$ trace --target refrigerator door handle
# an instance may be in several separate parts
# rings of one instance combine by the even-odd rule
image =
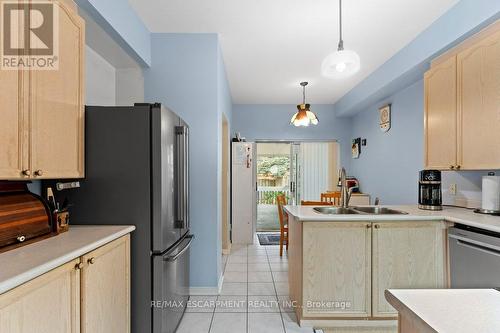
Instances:
[[[176,142],[176,150],[177,154],[176,159],[176,177],[177,181],[176,188],[177,192],[176,205],[176,220],[175,227],[181,229],[185,227],[186,212],[185,207],[185,150],[186,149],[185,130],[186,128],[183,126],[175,126]]]
[[[185,240],[187,240],[187,242],[176,254],[172,255],[168,255],[163,257],[164,262],[165,261],[172,262],[177,260],[182,254],[188,250],[191,244],[194,237],[194,235],[189,235],[185,237]]]
[[[183,200],[184,208],[184,219],[183,228],[190,228],[189,204],[190,200],[189,185],[189,128],[184,126],[184,148],[183,155],[184,159],[183,164],[183,182],[184,188],[183,187],[184,202]]]

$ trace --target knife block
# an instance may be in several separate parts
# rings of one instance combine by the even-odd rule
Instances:
[[[53,214],[54,228],[54,232],[58,234],[64,232],[68,231],[69,227],[69,211],[65,210],[67,211],[54,212]]]

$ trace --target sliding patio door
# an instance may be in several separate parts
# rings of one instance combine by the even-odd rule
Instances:
[[[257,221],[256,228],[257,232],[275,231],[279,230],[278,210],[276,204],[276,196],[280,194],[285,195],[290,205],[300,205],[301,200],[309,200],[318,201],[322,192],[337,190],[339,158],[338,160],[338,142],[267,142],[257,143],[256,171],[257,177]]]
[[[285,195],[288,201],[292,202],[292,197],[290,189],[291,182],[290,161],[292,157],[290,153],[290,143],[285,143],[279,142],[273,143],[264,142],[266,143],[257,143],[257,161],[256,165],[257,183],[257,224],[256,226],[257,232],[276,231],[280,230],[278,211],[276,201],[276,197],[281,194]]]
[[[338,152],[338,142],[301,142],[296,164],[298,165],[297,180],[298,185],[296,194],[297,202],[300,203],[300,200],[319,201],[321,193],[329,191],[335,191],[337,188],[339,163]]]
[[[300,204],[301,182],[301,160],[300,151],[301,143],[291,143],[290,146],[290,187],[289,185],[290,190],[289,203],[292,204]]]

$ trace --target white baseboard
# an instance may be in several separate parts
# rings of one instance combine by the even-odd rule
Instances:
[[[189,294],[192,296],[215,296],[219,294],[218,287],[190,287],[189,290]]]
[[[309,327],[321,327],[322,329],[335,328],[397,328],[398,322],[397,320],[335,320],[331,320],[312,319],[308,320],[300,320],[300,326]]]
[[[222,288],[224,276],[222,274],[219,279],[218,286],[216,287],[190,287],[189,290],[189,294],[192,296],[215,296],[220,295]]]

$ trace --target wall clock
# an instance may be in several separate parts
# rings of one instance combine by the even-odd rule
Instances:
[[[380,108],[379,109],[379,120],[380,128],[382,132],[388,132],[391,127],[391,103]]]

